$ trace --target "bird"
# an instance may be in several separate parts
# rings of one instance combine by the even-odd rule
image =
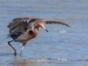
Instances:
[[[14,56],[18,55],[17,54],[17,53],[16,49],[11,45],[11,42],[15,41],[13,42],[18,42],[22,43],[22,49],[21,47],[20,57],[22,54],[22,52],[25,46],[28,41],[34,38],[38,35],[39,29],[40,27],[44,29],[44,30],[48,32],[49,31],[45,28],[44,23],[47,24],[60,24],[64,25],[68,27],[71,27],[69,25],[63,22],[59,21],[51,20],[47,20],[36,18],[22,17],[24,18],[21,17],[19,18],[14,18],[7,26],[9,30],[8,39],[10,37],[13,39],[9,41],[8,40],[8,44],[14,51]]]

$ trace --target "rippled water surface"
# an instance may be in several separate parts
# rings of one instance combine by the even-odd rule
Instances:
[[[0,66],[87,66],[88,64],[88,27],[88,0],[0,0],[0,44]],[[12,38],[6,39],[5,39],[8,33],[8,29],[7,26],[10,21],[14,18],[18,18],[16,17],[33,17],[40,18],[48,20],[48,19],[57,20],[64,22],[70,25],[71,27],[72,28],[65,27],[67,26],[59,25],[46,25],[45,23],[46,28],[50,31],[48,33],[42,29],[40,27],[40,31],[37,37],[32,40],[28,41],[26,46],[23,52],[23,53],[22,57],[19,56],[19,52],[20,54],[22,44],[13,42],[11,43],[16,49],[18,53],[18,54],[15,58],[13,55],[13,50],[9,47],[7,43]]]

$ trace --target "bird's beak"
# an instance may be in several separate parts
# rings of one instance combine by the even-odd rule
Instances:
[[[46,31],[48,32],[47,28]]]
[[[44,26],[43,24],[42,27],[42,28],[48,32],[48,31]]]

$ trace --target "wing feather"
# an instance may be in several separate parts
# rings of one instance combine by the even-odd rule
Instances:
[[[46,24],[60,24],[64,25],[68,27],[71,27],[69,25],[63,22],[59,21],[55,21],[49,20],[51,21],[45,21]]]
[[[45,22],[47,24],[60,24],[64,25],[68,27],[71,27],[69,25],[65,23],[60,21],[46,20],[39,19],[35,18],[16,18],[14,19],[9,23],[7,27],[9,28],[9,31],[10,35],[16,34],[18,32],[24,33],[22,32],[26,31],[24,30],[29,28],[32,29],[33,28],[35,23],[39,21],[41,22]]]
[[[7,27],[9,28],[10,35],[12,35],[18,32],[19,32],[23,33],[27,27],[28,25],[28,28],[31,28],[30,24],[32,24],[30,23],[36,20],[32,18],[16,18],[12,20],[12,23],[11,21]]]

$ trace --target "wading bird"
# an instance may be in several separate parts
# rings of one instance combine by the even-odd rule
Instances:
[[[8,37],[10,37],[14,40],[8,41],[8,45],[14,50],[14,56],[18,55],[17,54],[16,49],[9,43],[14,41],[17,42],[21,42],[23,45],[21,50],[20,55],[22,55],[22,51],[24,48],[27,42],[28,41],[34,38],[38,35],[39,30],[39,26],[40,27],[47,31],[47,32],[49,31],[45,28],[43,23],[50,24],[60,24],[70,27],[69,25],[60,21],[46,20],[35,18],[16,18],[14,19],[9,23],[7,27],[9,28],[9,32]]]

